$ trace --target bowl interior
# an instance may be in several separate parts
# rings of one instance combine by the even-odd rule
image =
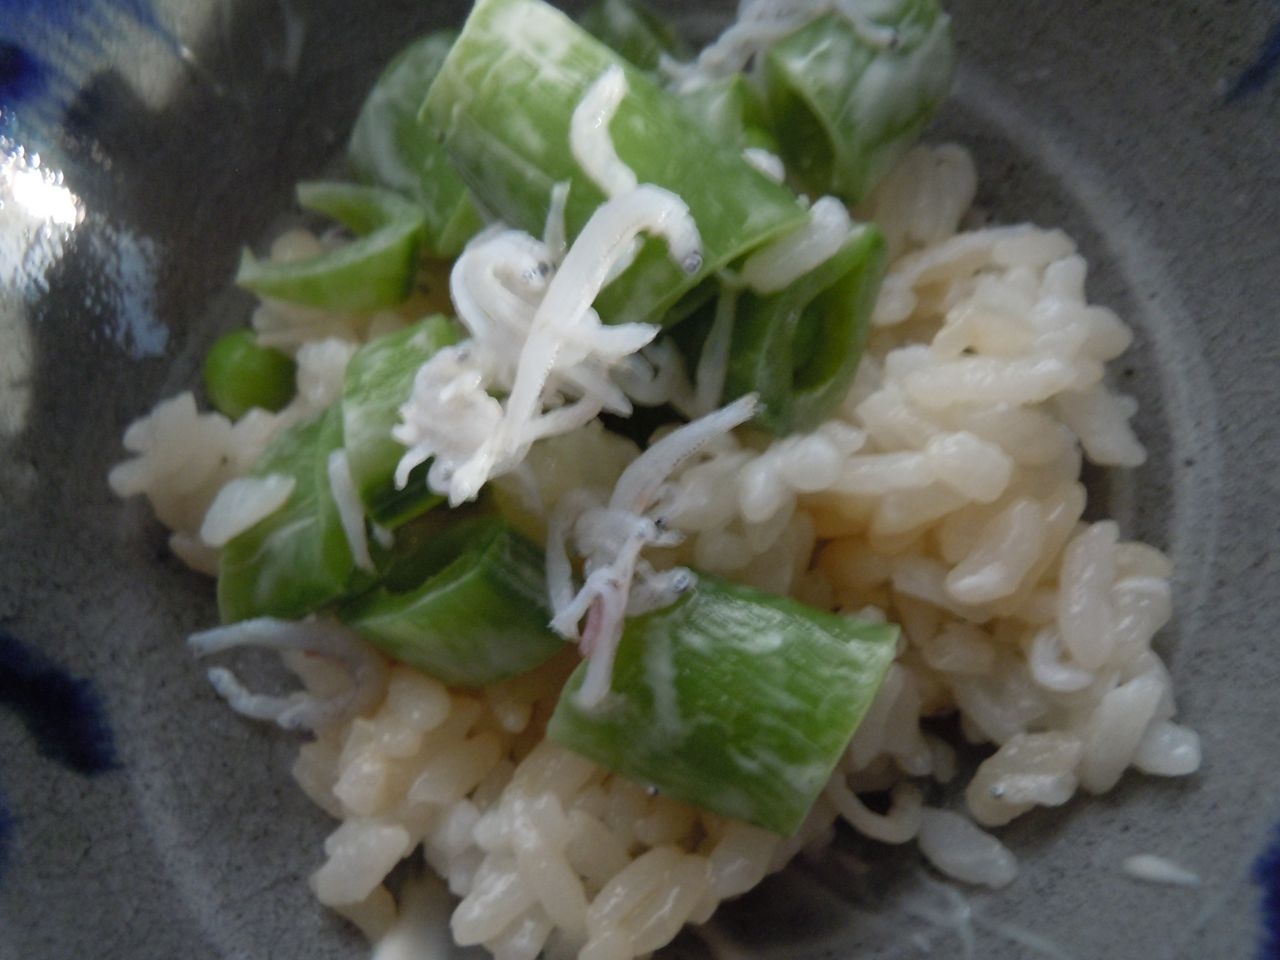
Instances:
[[[141,504],[114,501],[104,482],[126,424],[161,398],[192,386],[204,351],[218,333],[246,322],[251,299],[228,286],[241,245],[266,239],[289,214],[293,183],[331,170],[364,91],[387,58],[414,32],[462,17],[456,3],[141,3],[68,3],[12,14],[0,80],[0,263],[0,638],[15,638],[94,686],[106,715],[107,769],[94,777],[37,747],[32,710],[0,712],[0,956],[48,957],[361,956],[359,935],[314,904],[306,885],[329,824],[288,778],[297,741],[227,712],[187,655],[181,639],[216,620],[210,587],[167,555],[162,532]],[[1126,534],[1167,548],[1177,562],[1176,619],[1158,644],[1175,677],[1183,717],[1203,735],[1206,762],[1200,775],[1172,783],[1130,774],[1114,793],[1027,816],[1000,834],[1022,862],[1021,878],[1005,892],[952,891],[909,853],[841,837],[830,856],[800,862],[671,947],[671,956],[912,957],[928,942],[946,955],[964,955],[956,910],[970,908],[980,956],[1050,955],[1100,958],[1249,956],[1262,928],[1250,870],[1280,812],[1275,742],[1277,661],[1268,651],[1276,615],[1277,452],[1274,303],[1280,302],[1277,157],[1280,84],[1245,84],[1277,15],[1260,0],[1217,17],[1146,0],[1061,13],[1045,5],[959,0],[950,4],[963,57],[954,97],[925,138],[965,144],[979,163],[979,203],[996,221],[1062,226],[1091,260],[1090,295],[1134,324],[1138,340],[1114,372],[1142,405],[1136,427],[1151,455],[1140,470],[1090,476],[1095,512],[1118,517]],[[1122,875],[1122,858],[1143,851],[1169,856],[1201,874],[1193,891],[1138,884]],[[710,35],[731,4],[663,5],[699,39]],[[17,185],[43,185],[38,206],[15,207]],[[0,706],[13,670],[0,661]]]

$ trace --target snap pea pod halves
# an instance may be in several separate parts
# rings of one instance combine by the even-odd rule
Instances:
[[[392,430],[399,418],[399,407],[409,399],[417,370],[439,350],[457,341],[458,329],[442,316],[435,316],[364,344],[353,356],[346,371],[341,405],[345,446],[355,488],[372,520],[385,527],[395,527],[439,503],[442,498],[432,493],[425,482],[426,464],[420,466],[401,490],[394,485],[394,471],[406,448],[391,437]]]
[[[340,613],[361,635],[396,659],[421,669],[446,683],[477,687],[528,671],[566,646],[564,640],[549,630],[542,551],[498,520],[487,518],[457,524],[428,540],[398,567],[392,567],[384,584],[353,601]]]
[[[824,14],[777,43],[765,57],[765,86],[778,142],[790,173],[802,188],[815,193],[835,193],[851,203],[857,202],[914,141],[948,93],[954,62],[949,19],[934,0],[889,0],[883,3],[844,4],[850,9]]]
[[[303,209],[321,213],[339,221],[357,236],[354,240],[334,250],[301,260],[285,262],[261,261],[245,250],[236,277],[237,284],[261,295],[309,307],[338,311],[365,312],[397,305],[411,296],[416,276],[424,222],[421,206],[386,189],[338,182],[312,182],[297,185],[297,201]]]
[[[674,605],[628,621],[615,661],[610,695],[598,707],[584,709],[574,696],[586,672],[581,666],[569,680],[548,728],[548,737],[635,782],[651,785],[668,795],[785,835],[795,831],[826,782],[875,694],[894,656],[898,628],[831,614],[702,574],[696,588]]]
[[[363,180],[398,192],[419,203],[424,220],[424,248],[433,256],[445,258],[456,256],[470,238],[484,223],[459,175],[454,171],[433,129],[418,118],[421,105],[456,37],[455,31],[437,31],[413,41],[388,65],[370,91],[355,121],[347,154],[354,173]]]
[[[618,158],[633,170],[637,180],[671,190],[687,204],[702,239],[702,263],[690,273],[671,261],[662,242],[647,240],[631,266],[604,289],[594,305],[607,322],[660,321],[668,308],[709,274],[756,247],[804,223],[805,212],[788,189],[752,169],[735,146],[714,141],[683,113],[674,97],[552,7],[535,0],[479,0],[429,92],[423,117],[441,132],[452,161],[483,205],[496,216],[537,236],[543,232],[555,184],[570,181],[565,217],[571,241],[605,198],[569,151],[571,118],[589,88],[611,66],[624,70],[628,89],[607,129]]]
[[[846,241],[834,255],[778,292],[764,295],[745,290],[737,300],[723,401],[754,392],[761,398],[761,408],[755,422],[778,435],[813,429],[841,402],[850,387],[862,353],[869,319],[879,288],[885,261],[884,235],[872,224],[855,226]]]
[[[282,507],[230,541],[222,551],[217,588],[219,612],[225,624],[262,615],[291,620],[312,613],[344,595],[360,577],[331,490],[328,466],[329,454],[342,446],[342,418],[337,406],[280,434],[254,464],[253,475],[281,474],[295,479],[294,491]]]
[[[687,48],[678,34],[670,25],[643,5],[625,0],[600,0],[582,15],[579,22],[582,27],[599,40],[642,70],[651,71],[657,68],[662,55],[667,54],[678,58],[687,55]]]

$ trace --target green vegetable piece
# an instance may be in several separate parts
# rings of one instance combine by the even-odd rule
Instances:
[[[487,518],[459,524],[425,543],[417,553],[394,564],[385,584],[353,601],[340,616],[370,642],[398,660],[421,669],[448,684],[471,687],[482,686],[525,672],[564,648],[566,641],[550,631],[542,551],[498,520]]]
[[[753,391],[758,393],[763,404],[755,422],[778,435],[811,429],[825,419],[846,395],[858,365],[885,265],[885,241],[875,225],[864,225],[852,233],[839,252],[779,293],[764,296],[747,291],[740,296],[731,339],[724,397],[726,401]]]
[[[583,14],[579,21],[581,27],[641,70],[652,71],[658,67],[661,55],[665,53],[679,59],[686,59],[689,52],[687,46],[672,26],[644,5],[623,0],[601,0]]]
[[[404,194],[420,203],[425,222],[424,246],[431,255],[447,259],[458,255],[469,238],[483,226],[482,218],[460,177],[453,169],[433,127],[418,121],[421,105],[457,35],[455,31],[438,31],[415,40],[391,61],[372,88],[356,118],[347,155],[357,178]]]
[[[224,624],[263,615],[293,620],[320,609],[362,585],[332,496],[328,471],[328,454],[342,446],[342,417],[336,405],[316,418],[289,429],[276,438],[254,465],[253,475],[281,474],[295,478],[295,487],[288,501],[281,508],[226,544],[221,557],[217,590],[219,610]]]
[[[805,213],[789,190],[751,168],[733,145],[715,142],[683,113],[674,97],[550,6],[537,0],[479,0],[423,105],[425,117],[445,134],[445,145],[461,175],[484,206],[500,218],[535,235],[542,235],[554,184],[570,181],[566,210],[567,236],[574,238],[605,197],[578,165],[569,148],[570,121],[585,92],[612,65],[623,67],[629,88],[608,128],[617,155],[635,171],[638,181],[668,188],[687,202],[702,238],[702,268],[688,274],[671,260],[664,241],[647,239],[633,264],[603,290],[594,307],[608,322],[659,321],[681,297],[708,276],[746,252],[803,223]]]
[[[585,664],[570,677],[550,722],[548,737],[631,780],[652,786],[670,796],[787,836],[798,828],[865,714],[895,654],[897,627],[853,620],[701,574],[697,588],[672,606],[628,621],[617,653],[610,694],[600,706],[584,710],[575,695],[585,674]]]
[[[298,203],[305,209],[327,215],[347,226],[359,238],[335,250],[296,262],[258,261],[247,249],[243,252],[235,282],[258,294],[314,308],[339,311],[366,312],[402,303],[413,292],[424,221],[420,206],[382,188],[343,183],[316,182],[297,185]]]
[[[775,137],[767,128],[754,126],[746,126],[743,131],[742,144],[744,148],[754,148],[761,149],[776,155],[780,155],[781,150]]]
[[[288,404],[295,394],[296,365],[290,357],[278,350],[259,345],[252,331],[242,329],[226,333],[216,341],[206,356],[203,367],[203,378],[207,394],[214,408],[233,420],[237,420],[254,407],[276,412]]]
[[[375,339],[360,348],[350,360],[346,371],[342,401],[344,440],[353,481],[370,518],[384,527],[393,528],[437,505],[442,498],[430,492],[425,482],[426,463],[415,470],[403,490],[397,490],[393,481],[396,468],[406,448],[391,437],[391,431],[399,419],[399,408],[409,399],[417,369],[440,349],[458,341],[458,330],[444,317],[434,316],[404,329]]]
[[[768,132],[769,121],[764,102],[741,74],[736,74],[709,82],[679,96],[680,107],[699,127],[715,140],[738,147],[759,147],[777,154],[778,148],[772,134]]]
[[[916,138],[948,93],[954,65],[950,21],[935,0],[892,0],[866,6],[868,11],[856,21],[841,13],[824,14],[775,45],[765,59],[765,86],[783,158],[802,187],[812,193],[836,193],[851,203],[860,200]]]

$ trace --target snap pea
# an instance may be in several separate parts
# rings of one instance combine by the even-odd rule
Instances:
[[[347,153],[353,171],[361,180],[394,190],[418,202],[424,218],[424,247],[432,256],[447,258],[458,255],[469,238],[483,226],[483,220],[460,177],[455,173],[433,127],[419,121],[419,111],[429,88],[456,37],[456,31],[437,31],[415,40],[390,62],[370,91],[355,121]]]
[[[837,616],[700,573],[697,587],[674,605],[628,621],[614,663],[611,693],[599,707],[583,709],[575,695],[585,675],[585,664],[572,675],[559,700],[548,729],[549,738],[627,778],[683,801],[787,835],[794,832],[822,789],[878,689],[895,653],[897,627]]]
[[[399,419],[399,407],[409,399],[417,369],[442,348],[458,341],[458,329],[443,316],[435,316],[374,340],[358,349],[346,369],[341,407],[344,432],[344,443],[354,484],[371,519],[384,527],[393,528],[438,504],[442,498],[431,493],[425,481],[426,464],[418,466],[403,489],[396,489],[393,472],[406,449],[391,437],[392,429]]]
[[[777,140],[789,170],[801,187],[815,194],[835,193],[853,204],[863,197],[901,153],[908,148],[948,93],[954,62],[949,18],[934,0],[889,0],[859,9],[823,14],[776,44],[765,58],[764,80]]]
[[[656,69],[663,53],[682,60],[688,56],[687,46],[673,28],[664,20],[642,4],[621,0],[601,0],[583,14],[579,22],[584,29],[641,70],[652,71]]]
[[[300,261],[274,262],[257,260],[247,249],[243,252],[235,283],[259,294],[314,308],[362,313],[396,305],[408,298],[413,291],[424,221],[420,206],[388,190],[368,186],[331,182],[310,182],[296,187],[299,206],[331,217],[348,227],[358,238],[334,250]]]
[[[681,94],[679,98],[680,107],[700,128],[717,141],[741,148],[756,147],[778,153],[777,141],[769,130],[770,125],[765,104],[755,89],[748,84],[743,76],[737,74],[716,79]]]
[[[723,400],[755,392],[762,402],[755,422],[778,435],[811,429],[819,424],[845,396],[856,371],[884,268],[885,245],[882,233],[873,225],[865,224],[855,229],[836,254],[776,294],[762,295],[745,289],[739,296],[729,350],[729,361]]]
[[[289,499],[281,508],[229,542],[221,553],[217,590],[220,616],[227,623],[263,616],[294,620],[328,605],[359,585],[360,580],[330,487],[327,455],[342,446],[342,417],[336,406],[324,413],[279,435],[259,458],[251,472],[255,475],[279,474],[294,478],[295,486]]]
[[[339,616],[369,641],[396,659],[416,667],[449,684],[473,687],[492,683],[525,672],[564,648],[566,642],[550,630],[542,551],[495,518],[483,518],[454,525],[424,543],[413,555],[397,563],[384,584],[349,603]]]
[[[709,275],[750,250],[803,223],[806,214],[790,191],[754,170],[734,146],[713,140],[683,113],[674,97],[556,10],[539,0],[478,0],[424,104],[424,116],[443,132],[450,157],[479,200],[498,217],[535,235],[542,234],[554,185],[570,182],[565,217],[568,237],[574,238],[605,197],[568,150],[571,117],[590,86],[612,65],[622,68],[629,88],[608,128],[617,156],[633,170],[638,180],[673,191],[687,204],[702,238],[701,268],[688,272],[672,262],[662,241],[647,240],[632,265],[602,291],[594,306],[608,322],[661,321],[669,308]]]

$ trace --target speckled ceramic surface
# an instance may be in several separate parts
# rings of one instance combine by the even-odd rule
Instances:
[[[263,237],[297,180],[325,168],[379,64],[417,28],[461,15],[462,3],[180,2],[0,2],[0,959],[364,957],[359,936],[313,904],[304,878],[318,862],[327,819],[295,790],[287,773],[297,744],[227,712],[183,650],[182,637],[215,619],[209,588],[166,555],[162,533],[139,503],[115,503],[104,484],[125,423],[192,381],[197,359],[216,332],[243,321],[248,299],[226,288],[241,241]],[[929,136],[960,140],[976,152],[983,203],[999,220],[1061,225],[1078,238],[1093,264],[1090,293],[1134,323],[1139,339],[1118,373],[1143,404],[1136,426],[1153,455],[1138,472],[1096,477],[1095,488],[1129,533],[1169,548],[1178,564],[1177,620],[1159,642],[1176,678],[1183,715],[1204,737],[1205,768],[1190,780],[1166,783],[1130,774],[1114,794],[1027,816],[1001,834],[1022,860],[1021,876],[1004,892],[964,894],[975,915],[976,957],[1269,958],[1280,956],[1280,832],[1280,593],[1276,555],[1280,542],[1280,80],[1280,6],[1261,0],[1203,5],[1142,1],[1062,5],[1019,0],[951,0],[963,60],[954,98]],[[855,873],[841,854],[793,868],[721,915],[714,937],[719,955],[801,958],[886,958],[966,956],[961,940],[927,916],[956,906],[911,852],[857,848],[870,870]],[[1202,876],[1196,889],[1143,886],[1121,873],[1123,858],[1142,851],[1169,856]],[[675,3],[696,32],[710,30],[711,13]],[[708,956],[707,942],[685,937],[671,955]]]

